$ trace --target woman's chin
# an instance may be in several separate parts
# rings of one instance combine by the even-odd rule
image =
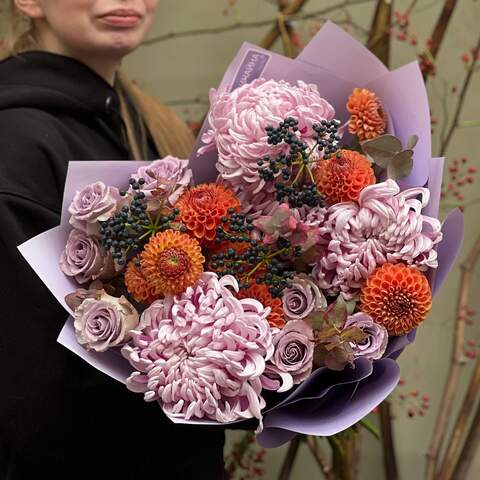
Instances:
[[[98,43],[96,51],[102,51],[110,55],[117,57],[125,56],[135,50],[141,43],[141,39],[138,38],[138,33],[136,36],[134,33],[128,34],[124,33],[118,34],[112,35],[103,41]]]

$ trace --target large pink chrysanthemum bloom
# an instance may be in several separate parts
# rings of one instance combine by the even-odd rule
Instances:
[[[395,180],[388,179],[384,182],[366,187],[360,194],[358,202],[345,202],[334,205],[328,209],[323,224],[319,227],[322,240],[327,242],[322,248],[322,256],[312,272],[318,281],[320,287],[330,294],[342,293],[345,298],[352,298],[359,290],[368,276],[376,267],[388,262],[395,263],[400,262],[417,267],[421,271],[437,267],[437,254],[434,246],[442,239],[441,224],[437,219],[422,215],[421,210],[429,201],[429,190],[425,188],[412,188],[401,192]]]
[[[231,275],[219,279],[215,273],[205,273],[197,284],[178,296],[169,296],[152,304],[142,315],[139,327],[131,333],[134,342],[122,348],[122,353],[137,370],[127,380],[127,386],[131,391],[144,393],[145,401],[158,400],[167,415],[188,419],[197,418],[211,419],[221,422],[230,422],[238,419],[255,417],[261,419],[261,410],[266,405],[261,395],[262,386],[260,378],[265,369],[265,363],[273,354],[272,334],[267,320],[270,310],[254,299],[237,299],[233,293],[238,290],[238,283]]]
[[[205,145],[198,150],[199,155],[216,146],[218,153],[218,162],[217,167],[223,179],[227,180],[234,188],[241,185],[253,194],[259,192],[264,186],[264,181],[259,178],[257,161],[267,155],[273,155],[288,151],[288,145],[282,144],[275,146],[268,144],[265,128],[270,125],[275,127],[288,116],[298,120],[298,134],[306,143],[314,137],[313,124],[334,118],[334,109],[326,100],[321,97],[316,86],[299,81],[294,86],[284,81],[267,80],[259,78],[230,92],[211,90],[210,95],[211,108],[208,117],[210,128],[201,138]]]

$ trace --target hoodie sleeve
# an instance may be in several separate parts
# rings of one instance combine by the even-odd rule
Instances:
[[[52,116],[40,110],[25,108],[0,110],[0,193],[15,195],[39,204],[51,210],[59,212],[62,200],[64,183],[68,162],[71,156],[71,152],[58,130],[52,123]]]
[[[57,160],[53,139],[47,134],[48,128],[41,117],[42,113],[27,109],[0,110],[0,217],[1,221],[0,236],[0,263],[2,270],[0,277],[2,298],[8,302],[9,311],[13,312],[18,307],[13,300],[18,290],[29,288],[28,296],[33,299],[50,298],[46,288],[20,254],[16,247],[30,238],[57,225],[60,220],[61,199],[63,187],[58,184],[62,172],[55,171],[53,165]],[[6,293],[15,294],[12,297]]]

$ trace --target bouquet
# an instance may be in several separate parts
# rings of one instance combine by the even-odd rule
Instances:
[[[416,62],[389,73],[370,53],[331,22],[324,27],[296,60],[290,60],[245,43],[218,88],[210,92],[210,110],[190,160],[168,157],[150,162],[69,162],[61,225],[19,246],[24,256],[71,315],[60,335],[60,342],[149,402],[156,401],[173,422],[223,424],[256,417],[258,438],[266,446],[277,446],[298,433],[333,435],[363,418],[390,393],[400,379],[396,359],[430,311],[433,293],[440,287],[461,245],[462,215],[455,210],[442,225],[437,217],[443,159],[431,159],[428,101]]]

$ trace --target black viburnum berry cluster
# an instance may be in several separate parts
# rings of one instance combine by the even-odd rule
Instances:
[[[291,286],[291,281],[295,275],[293,264],[293,259],[301,254],[301,247],[292,247],[289,241],[280,237],[275,244],[265,244],[260,240],[251,237],[250,233],[254,230],[253,219],[249,216],[241,213],[237,213],[231,208],[226,216],[222,218],[222,225],[217,227],[216,242],[219,246],[224,242],[229,242],[229,246],[225,250],[212,254],[207,261],[207,270],[216,272],[219,276],[232,275],[238,280],[240,288],[244,289],[249,287],[254,282],[267,285],[270,293],[275,298],[281,297],[283,290]]]
[[[217,227],[215,240],[218,243],[225,241],[234,242],[250,242],[250,232],[254,229],[252,217],[241,213],[236,213],[234,207],[227,210],[228,215],[221,218],[222,224]]]
[[[322,193],[318,191],[314,178],[312,167],[322,158],[328,158],[338,150],[340,138],[337,131],[341,121],[335,119],[330,121],[324,120],[319,124],[312,125],[315,135],[315,143],[311,148],[298,137],[298,120],[288,116],[284,121],[279,123],[278,128],[269,125],[266,129],[268,145],[277,146],[283,142],[289,146],[288,153],[281,153],[276,156],[267,156],[257,161],[260,178],[266,182],[273,182],[276,193],[276,200],[280,202],[287,201],[290,207],[294,208],[323,206],[324,200]]]
[[[340,138],[338,135],[338,128],[341,123],[337,118],[330,121],[322,120],[320,124],[313,124],[312,128],[316,133],[315,137],[316,141],[316,148],[320,151],[324,151],[324,158],[327,158],[338,150]]]
[[[122,198],[132,194],[131,204],[125,205],[108,220],[100,222],[100,233],[101,245],[112,253],[112,257],[116,260],[119,265],[123,265],[127,262],[129,255],[141,249],[151,235],[174,227],[179,230],[186,231],[186,226],[179,224],[175,224],[177,217],[180,213],[178,209],[170,209],[167,211],[158,213],[154,221],[147,211],[147,203],[145,193],[140,190],[145,183],[145,179],[141,178],[138,179],[130,178],[129,183],[132,192],[125,190],[119,191]]]

